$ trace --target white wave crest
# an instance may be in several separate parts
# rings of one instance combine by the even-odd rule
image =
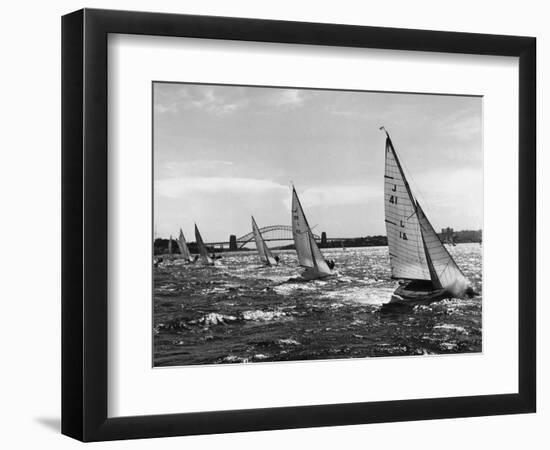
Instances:
[[[285,312],[279,311],[268,311],[255,310],[251,311],[246,311],[242,313],[242,317],[244,320],[257,321],[268,321],[272,320],[286,316]]]
[[[277,344],[282,345],[292,345],[296,346],[301,345],[299,342],[293,339],[287,338],[289,339],[281,339],[277,340]]]
[[[454,331],[465,334],[469,334],[467,330],[463,327],[455,325],[447,324],[443,324],[441,325],[437,325],[433,327],[434,331],[436,329],[440,329],[445,330]]]
[[[206,325],[215,325],[222,324],[233,321],[237,321],[237,317],[228,315],[224,315],[216,313],[210,313],[200,319],[196,322]]]

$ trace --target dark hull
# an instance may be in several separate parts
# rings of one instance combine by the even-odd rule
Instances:
[[[394,292],[390,301],[386,306],[413,306],[432,303],[446,299],[451,298],[452,294],[445,289],[435,289],[431,283],[432,282],[413,281],[401,284]]]

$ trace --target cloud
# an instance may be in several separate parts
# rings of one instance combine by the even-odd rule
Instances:
[[[383,191],[382,184],[378,187],[371,185],[361,184],[363,185],[331,185],[311,187],[305,190],[302,194],[298,194],[302,203],[305,208],[309,207],[335,205],[357,205],[364,204],[370,199],[379,195],[383,195]]]
[[[163,104],[159,104],[158,102],[155,102],[154,109],[155,114],[163,114],[170,113],[174,114],[178,112],[178,109],[176,104],[172,102],[167,102]]]
[[[213,160],[203,160],[181,161],[166,161],[162,162],[158,165],[158,169],[167,171],[169,173],[174,173],[180,176],[195,176],[202,173],[211,173],[217,171],[221,171],[229,169],[235,164],[232,161],[218,160]],[[159,180],[166,177],[160,177],[157,173],[156,177]]]
[[[231,98],[226,95],[219,95],[214,88],[206,88],[197,91],[197,94],[188,103],[199,109],[202,109],[215,114],[225,114],[234,112],[247,105],[247,99],[241,99]]]
[[[299,90],[293,90],[286,89],[282,90],[276,91],[272,98],[272,102],[275,106],[284,107],[295,107],[300,106],[304,103],[304,99],[301,94]]]
[[[482,126],[481,109],[467,109],[457,111],[443,118],[437,126],[439,133],[452,138],[464,140],[479,139],[482,132]]]
[[[159,114],[164,114],[168,113],[175,114],[183,110],[190,109],[200,110],[215,114],[225,114],[232,113],[248,105],[248,100],[242,96],[237,88],[232,92],[225,91],[216,86],[186,86],[167,84],[160,84],[156,87],[155,94],[155,112]]]
[[[288,193],[288,187],[282,185],[268,180],[245,178],[205,177],[183,177],[179,178],[173,178],[155,181],[155,195],[170,198],[180,198],[188,196],[211,194],[221,194],[224,196],[242,194],[252,195],[256,194],[277,194]]]

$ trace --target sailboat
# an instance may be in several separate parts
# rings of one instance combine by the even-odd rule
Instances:
[[[382,126],[381,128],[386,134],[384,187],[385,219],[392,274],[392,278],[400,280],[400,285],[393,294],[390,303],[430,302],[453,297],[471,296],[475,295],[470,283],[440,240],[418,201],[413,195],[388,132]]]
[[[214,265],[214,260],[208,255],[208,251],[206,245],[205,245],[198,229],[197,225],[195,223],[195,233],[196,241],[198,249],[200,261],[204,264],[209,265]]]
[[[291,212],[293,237],[300,266],[304,267],[305,271],[302,274],[302,278],[306,280],[311,280],[335,276],[336,274],[329,265],[318,248],[306,218],[295,189],[293,185],[292,194],[292,208]],[[331,260],[330,264],[333,268],[334,264]]]
[[[278,264],[278,257],[274,257],[271,251],[267,246],[257,225],[253,216],[251,217],[252,223],[252,228],[255,240],[256,245],[261,261],[268,266],[273,266]]]
[[[179,236],[177,242],[180,252],[182,259],[186,261],[191,263],[194,262],[194,259],[189,251],[183,232],[181,228],[180,227],[180,231]]]

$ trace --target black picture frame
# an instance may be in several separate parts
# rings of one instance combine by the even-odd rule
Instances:
[[[536,38],[479,34],[234,18],[84,9],[62,17],[62,433],[83,441],[91,441],[341,425],[535,412],[536,406]],[[519,392],[507,394],[339,404],[107,418],[107,193],[107,37],[109,33],[202,38],[299,44],[490,55],[514,56],[519,58],[519,287],[518,297],[519,317]]]

